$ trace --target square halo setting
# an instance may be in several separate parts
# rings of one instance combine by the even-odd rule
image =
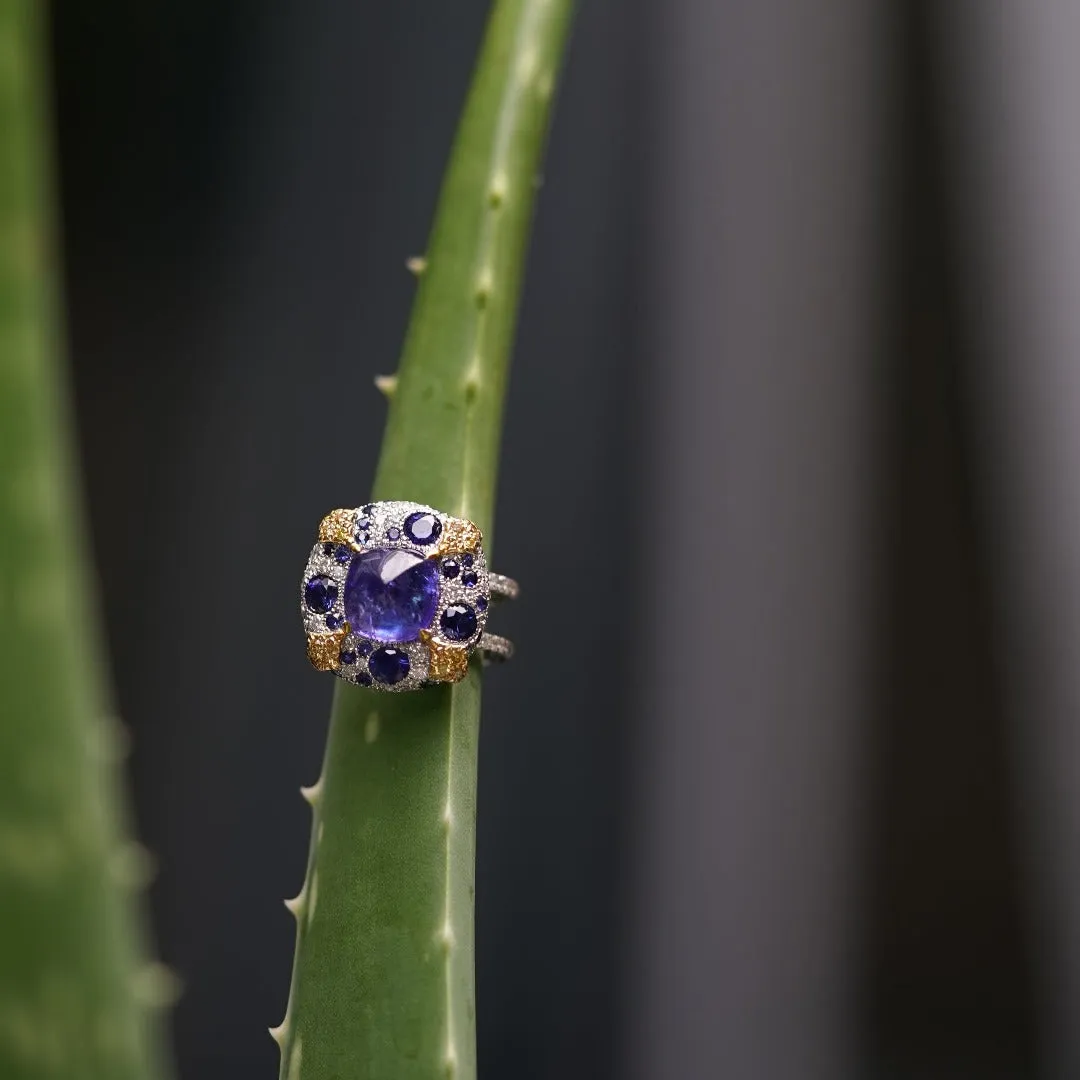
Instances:
[[[488,569],[480,532],[472,523],[415,502],[389,501],[331,511],[320,524],[319,539],[310,552],[301,586],[300,605],[311,664],[350,682],[384,691],[410,691],[431,683],[458,681],[466,673],[469,655],[476,647],[485,628],[490,605]]]

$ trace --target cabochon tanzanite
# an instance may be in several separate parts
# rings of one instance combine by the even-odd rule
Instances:
[[[383,642],[403,642],[416,640],[420,631],[429,627],[437,610],[439,594],[439,569],[436,562],[406,550],[379,548],[357,553],[353,558],[345,581],[344,602],[346,618],[354,633]]]

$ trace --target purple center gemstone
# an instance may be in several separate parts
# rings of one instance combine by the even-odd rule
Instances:
[[[360,635],[384,642],[403,642],[415,640],[421,630],[430,626],[438,606],[439,592],[439,569],[436,562],[406,550],[378,548],[357,553],[353,558],[345,581],[344,604],[346,618],[352,630]]]

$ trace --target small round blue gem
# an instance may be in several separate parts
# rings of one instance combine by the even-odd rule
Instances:
[[[343,545],[339,545],[334,552],[334,557],[337,562],[341,564],[345,564],[349,562],[352,556],[350,549]]]
[[[311,611],[324,614],[332,610],[338,594],[337,586],[326,575],[319,575],[310,579],[305,586],[305,604]]]
[[[454,641],[465,641],[472,637],[477,627],[477,617],[473,608],[465,604],[452,604],[445,609],[440,620],[442,630],[446,637]]]
[[[340,665],[349,666],[355,663],[358,655],[353,651],[349,650],[340,653],[339,657]]]
[[[361,641],[358,645],[357,650],[361,656],[367,657],[366,656],[370,655],[373,647],[371,641]]]
[[[441,533],[441,523],[435,515],[429,512],[419,511],[411,514],[405,521],[405,531],[409,538],[415,543],[422,546],[435,543]]]
[[[332,543],[324,543],[322,546],[322,552],[324,556],[330,557],[334,555],[335,545]]]
[[[449,579],[455,578],[458,574],[460,569],[458,562],[453,559],[445,559],[442,564],[442,572],[445,577]]]
[[[371,519],[367,517],[363,517],[358,521],[356,526],[358,531],[367,531],[372,527],[372,523]]]
[[[476,601],[476,605],[477,609],[481,611],[485,611],[488,606],[488,602],[485,597],[481,596]]]
[[[396,527],[391,527],[387,532],[386,537],[391,541],[397,541],[401,535],[401,531]]]
[[[478,581],[477,573],[470,571],[462,575],[462,583],[467,587],[475,587]]]
[[[474,556],[470,553],[465,553],[462,558],[462,564],[467,568],[472,567],[474,560]]]
[[[385,685],[395,685],[407,677],[410,669],[409,657],[403,650],[391,647],[383,647],[373,652],[368,661],[368,668],[373,678]]]
[[[374,511],[374,504],[369,503],[361,507],[361,513],[366,516],[371,515]]]
[[[372,677],[366,672],[361,672],[356,675],[356,683],[365,686],[370,686],[372,682]]]
[[[325,623],[330,630],[336,630],[341,626],[343,621],[342,618],[334,614],[331,614],[326,616]]]

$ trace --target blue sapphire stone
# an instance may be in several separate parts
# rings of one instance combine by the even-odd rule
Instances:
[[[326,575],[319,575],[310,579],[305,586],[305,604],[311,611],[324,614],[332,610],[338,594],[337,586]]]
[[[477,627],[477,617],[475,611],[467,604],[452,604],[447,607],[442,614],[440,622],[442,630],[446,637],[454,641],[464,641],[472,637]]]
[[[402,642],[416,640],[420,631],[430,626],[437,610],[439,595],[438,565],[414,552],[399,549],[377,548],[355,554],[346,577],[344,592],[345,613],[353,632],[383,642]]]
[[[467,553],[463,555],[462,560],[463,565],[467,568],[472,567],[474,561],[474,557],[471,553]]]
[[[349,666],[355,663],[357,658],[355,651],[347,650],[349,651],[342,651],[339,656],[340,665]]]
[[[351,559],[351,552],[349,548],[343,545],[339,545],[334,552],[334,557],[337,562],[344,565]]]
[[[355,680],[357,684],[365,686],[370,686],[372,682],[372,677],[366,672],[361,672],[356,675]]]
[[[460,568],[458,562],[453,559],[445,559],[442,565],[442,569],[443,575],[450,580],[458,575]]]
[[[475,587],[478,581],[477,573],[470,571],[462,575],[462,583],[467,587]]]
[[[477,609],[481,611],[485,611],[488,606],[488,602],[486,598],[481,595],[476,601],[476,605]]]
[[[337,630],[342,624],[342,620],[339,616],[332,614],[326,616],[325,623],[330,630]]]
[[[373,678],[386,685],[394,685],[408,676],[410,665],[408,655],[402,650],[391,647],[382,647],[373,653],[368,662],[368,668]]]
[[[396,541],[400,538],[401,532],[397,527],[391,527],[387,532],[387,538],[392,541]]]
[[[433,513],[419,511],[411,514],[405,521],[405,531],[409,538],[415,543],[422,546],[436,542],[441,532],[441,522]]]

